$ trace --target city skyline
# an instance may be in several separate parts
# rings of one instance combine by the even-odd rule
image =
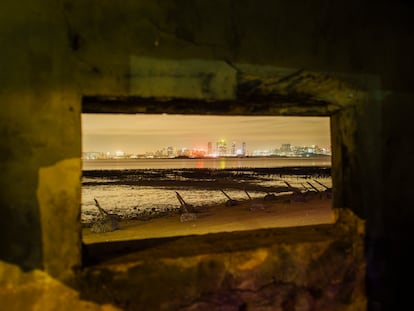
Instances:
[[[240,147],[244,141],[249,151],[261,149],[273,149],[287,143],[298,146],[315,145],[330,147],[330,132],[329,117],[291,117],[269,116],[211,116],[189,115],[170,115],[164,114],[160,115],[138,114],[134,115],[118,114],[82,114],[82,152],[114,152],[121,151],[128,154],[142,154],[163,149],[171,146],[177,148],[202,149],[207,150],[207,145],[209,141],[215,145],[217,141],[225,140],[229,146],[234,142]]]

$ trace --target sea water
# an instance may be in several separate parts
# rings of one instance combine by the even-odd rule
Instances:
[[[119,170],[126,169],[152,169],[197,168],[219,169],[240,168],[262,168],[300,166],[331,166],[331,157],[298,158],[270,157],[223,157],[221,158],[207,158],[185,159],[171,159],[167,158],[155,159],[115,159],[93,160],[82,160],[83,170],[102,170],[115,169]]]

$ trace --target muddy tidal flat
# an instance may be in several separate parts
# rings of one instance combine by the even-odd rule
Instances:
[[[82,208],[83,240],[86,244],[108,241],[116,241],[202,234],[279,227],[300,226],[333,223],[330,168],[325,167],[291,168],[213,170],[209,169],[153,170],[84,171],[82,193]],[[99,233],[92,232],[90,226],[101,216],[94,203],[94,199],[98,199],[101,206],[110,213],[118,215],[120,228],[111,232]],[[189,204],[194,207],[192,220],[183,220],[177,193]],[[229,205],[230,198],[235,205]]]

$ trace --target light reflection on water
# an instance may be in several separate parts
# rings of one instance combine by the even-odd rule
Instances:
[[[217,169],[240,168],[265,168],[278,167],[301,166],[331,166],[331,161],[330,157],[302,158],[245,158],[235,158],[214,158],[192,159],[121,159],[99,160],[83,160],[83,170],[110,169],[156,169],[189,168],[202,168]]]

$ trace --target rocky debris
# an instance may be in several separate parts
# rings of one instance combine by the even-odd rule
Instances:
[[[248,197],[250,202],[251,202],[250,205],[249,209],[250,211],[265,210],[265,208],[264,204],[256,202],[253,202],[252,198],[251,197],[247,191],[245,189],[245,192]]]
[[[182,222],[189,221],[193,221],[197,219],[197,217],[194,212],[194,206],[190,204],[187,204],[182,197],[177,191],[176,194],[178,201],[179,199],[180,205],[180,213],[181,213],[180,217],[180,221]]]
[[[267,201],[277,200],[277,196],[275,194],[271,193],[267,193],[264,197],[264,200]]]
[[[105,184],[124,184],[128,185],[135,184],[141,184],[146,181],[181,181],[190,180],[191,182],[200,181],[207,181],[215,183],[218,180],[224,179],[231,180],[255,180],[259,177],[277,176],[282,179],[285,176],[297,176],[303,178],[312,178],[331,177],[331,168],[323,166],[302,166],[298,167],[283,167],[261,168],[256,168],[250,167],[233,169],[184,169],[137,169],[115,170],[86,170],[82,172],[83,177],[88,179],[88,181],[84,181],[82,185]]]
[[[226,193],[221,189],[220,190],[228,199],[225,204],[225,205],[231,207],[229,206],[233,206],[238,205],[238,201],[237,201],[233,199]]]
[[[190,213],[195,211],[195,209],[193,205],[186,203],[180,194],[176,191],[176,195],[178,200],[180,204],[180,213]]]
[[[304,193],[299,189],[290,185],[287,181],[284,181],[287,186],[288,186],[289,190],[293,192],[293,194],[291,197],[290,202],[293,203],[303,203],[307,201],[307,200]]]
[[[184,213],[180,215],[180,220],[181,222],[192,221],[196,220],[197,218],[196,214],[192,213]]]

